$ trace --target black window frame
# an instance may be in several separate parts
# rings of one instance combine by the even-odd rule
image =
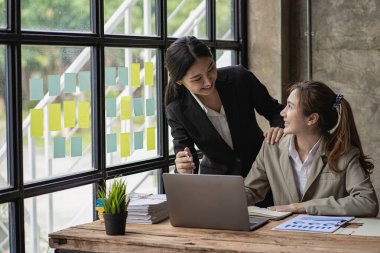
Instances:
[[[7,150],[7,163],[9,187],[0,189],[0,204],[9,203],[10,252],[25,252],[24,213],[24,199],[90,184],[93,184],[94,194],[98,184],[107,179],[112,178],[116,175],[128,175],[160,168],[162,173],[169,172],[169,166],[174,165],[174,156],[169,154],[169,143],[168,129],[164,113],[163,98],[167,75],[164,66],[166,48],[176,39],[167,36],[167,22],[166,1],[156,0],[156,23],[158,36],[140,36],[104,34],[104,18],[103,13],[104,5],[102,0],[91,0],[90,5],[91,12],[90,16],[92,33],[39,31],[21,30],[21,0],[4,0],[7,8],[7,25],[5,29],[0,29],[0,42],[6,49],[5,61],[6,71],[6,84]],[[92,95],[91,100],[92,120],[92,149],[93,158],[92,165],[94,170],[52,178],[24,184],[23,161],[18,158],[23,156],[22,130],[21,61],[21,45],[88,46],[92,48],[92,57],[91,61],[92,73]],[[141,48],[150,47],[158,50],[158,62],[157,83],[161,83],[157,96],[161,108],[157,108],[158,140],[158,151],[159,157],[143,161],[106,167],[105,143],[104,90],[104,82],[104,47],[132,47]],[[236,50],[236,57],[235,62],[247,67],[247,0],[232,0],[236,11],[233,18],[235,40],[231,41],[216,40],[215,23],[215,0],[206,0],[206,18],[208,40],[201,40],[206,43],[215,55],[216,49]],[[163,192],[162,180],[159,176],[159,192]],[[95,193],[93,203],[93,213],[95,218]]]

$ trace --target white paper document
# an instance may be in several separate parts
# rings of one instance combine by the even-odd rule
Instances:
[[[296,231],[310,232],[319,233],[332,233],[340,227],[347,222],[352,220],[355,217],[347,216],[322,216],[302,215],[298,215],[298,216],[283,223],[278,226],[274,227],[273,230]]]

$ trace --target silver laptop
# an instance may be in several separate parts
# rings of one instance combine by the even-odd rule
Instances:
[[[265,218],[253,217],[249,218],[243,180],[242,176],[207,175],[185,174],[170,174],[164,173],[163,177],[167,200],[168,204],[170,221],[173,226],[184,227],[200,228],[221,229],[243,231],[253,230],[269,220]]]

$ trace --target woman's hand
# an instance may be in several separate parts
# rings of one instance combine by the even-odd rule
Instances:
[[[284,136],[285,136],[283,128],[277,127],[271,127],[268,131],[264,133],[264,136],[267,142],[268,143],[272,144],[276,143]]]
[[[306,213],[305,207],[304,207],[303,203],[293,203],[289,205],[272,206],[267,208],[270,209],[268,210],[283,212],[288,212],[297,213],[301,214]]]
[[[177,152],[175,161],[177,172],[181,174],[192,174],[195,168],[195,163],[193,162],[193,158],[192,153],[191,153],[189,148],[187,146],[184,150],[184,151]]]

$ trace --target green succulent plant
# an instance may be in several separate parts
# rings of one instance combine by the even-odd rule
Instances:
[[[125,213],[127,212],[127,208],[130,201],[130,198],[127,196],[126,191],[126,187],[127,185],[125,180],[124,180],[120,177],[115,177],[114,181],[111,184],[108,191],[107,192],[106,187],[99,187],[98,192],[98,196],[101,200],[103,204],[104,209],[104,213],[113,214],[118,214]]]

